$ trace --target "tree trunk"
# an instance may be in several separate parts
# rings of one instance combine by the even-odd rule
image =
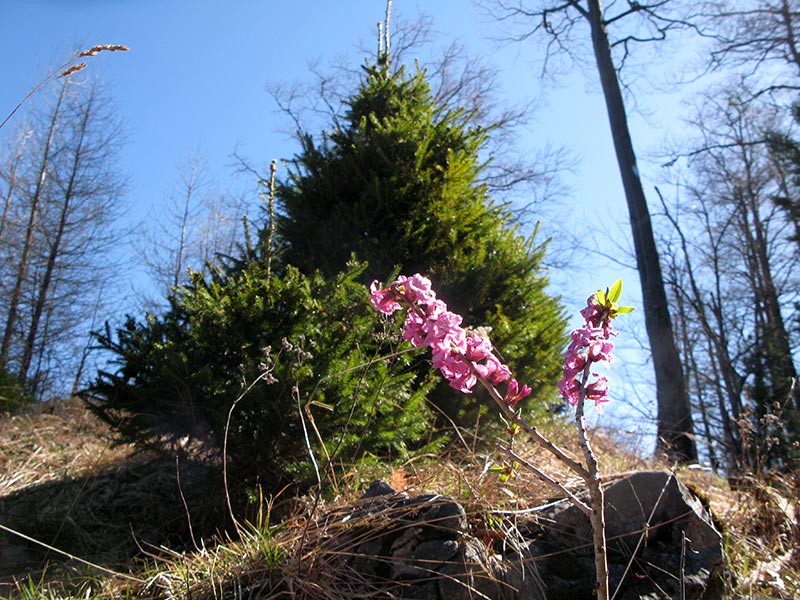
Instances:
[[[13,157],[9,163],[7,178],[6,182],[7,186],[6,194],[3,200],[2,217],[0,217],[0,240],[3,240],[14,195],[17,191],[17,173],[25,151],[25,147],[28,139],[28,135],[22,133],[22,139],[18,144]]]
[[[658,412],[657,450],[665,452],[671,460],[682,463],[694,461],[697,457],[690,404],[679,356],[675,343],[663,279],[649,213],[636,162],[624,104],[603,18],[603,10],[599,0],[588,0],[588,20],[590,24],[593,48],[606,105],[613,140],[629,211],[638,270],[642,289],[646,328],[651,348],[656,381]]]
[[[26,238],[21,251],[14,287],[9,298],[9,307],[0,352],[0,365],[6,366],[19,313],[19,305],[21,300],[34,240],[35,227],[38,217],[39,208],[42,198],[49,165],[50,153],[61,107],[69,84],[69,78],[66,78],[60,93],[49,124],[48,134],[43,148],[42,161],[35,190],[30,200],[30,211],[26,231]]]
[[[71,205],[75,192],[76,182],[80,176],[81,163],[88,124],[93,108],[93,94],[90,94],[84,107],[78,130],[78,137],[75,143],[67,184],[63,192],[58,223],[49,248],[42,280],[36,294],[31,321],[27,334],[18,375],[20,381],[24,383],[27,377],[33,355],[41,318],[50,292],[57,261],[61,255],[62,241],[69,217]]]
[[[714,471],[718,472],[719,462],[716,455],[715,442],[705,399],[705,391],[707,387],[701,376],[701,370],[695,359],[697,339],[690,336],[689,326],[691,313],[690,309],[686,306],[685,300],[677,272],[677,266],[676,271],[673,277],[674,300],[678,317],[678,338],[680,342],[679,348],[682,352],[682,363],[687,366],[691,379],[687,377],[687,389],[693,385],[696,394],[697,408],[701,419],[700,424],[705,440],[709,463]]]

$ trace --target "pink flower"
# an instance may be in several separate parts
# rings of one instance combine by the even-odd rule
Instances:
[[[397,296],[393,288],[379,289],[379,283],[376,279],[370,286],[370,300],[376,310],[384,314],[392,314],[396,311],[401,309],[402,307],[397,300]]]
[[[580,398],[581,384],[577,379],[566,379],[566,378],[559,381],[558,386],[560,392],[570,406],[576,406]]]
[[[585,325],[575,330],[571,333],[572,343],[578,346],[585,346],[593,340],[600,339],[605,339],[608,333],[601,328],[593,326],[587,322]]]
[[[377,280],[370,287],[372,304],[380,313],[391,314],[406,305],[407,314],[402,337],[416,347],[429,346],[432,351],[432,363],[448,381],[450,386],[465,393],[470,393],[480,378],[491,386],[507,380],[511,377],[510,369],[494,354],[491,342],[487,339],[467,332],[461,325],[463,317],[447,310],[446,304],[436,298],[429,279],[415,273],[412,277],[400,276],[386,289],[379,289]],[[513,385],[509,383],[508,403],[512,406],[531,392],[527,385],[520,390],[516,380]]]
[[[577,351],[568,351],[565,360],[563,370],[565,380],[574,379],[580,376],[584,369],[587,361],[587,356],[578,352]]]
[[[613,360],[611,353],[614,347],[612,342],[608,340],[592,340],[587,347],[587,354],[589,359],[593,362],[599,362],[604,361],[608,363],[612,362]]]
[[[435,349],[433,366],[439,368],[442,375],[449,381],[450,386],[465,393],[471,393],[472,389],[477,382],[477,379],[470,363],[460,354],[444,352],[437,352]]]
[[[507,392],[505,396],[505,401],[508,405],[513,410],[518,402],[530,394],[531,390],[529,386],[525,385],[520,389],[516,379],[511,379],[508,384]]]
[[[464,373],[456,376],[447,378],[450,386],[451,387],[463,393],[468,394],[472,393],[474,385],[478,382],[473,373]]]
[[[487,339],[478,335],[470,334],[467,338],[467,342],[466,357],[473,362],[477,362],[483,360],[489,356],[493,350],[491,342]]]
[[[485,364],[476,364],[475,367],[478,372],[491,384],[497,384],[507,380],[511,377],[511,373],[509,367],[501,362],[495,355],[492,354],[486,357]]]
[[[613,343],[611,339],[617,334],[612,331],[611,320],[606,309],[597,303],[595,294],[588,298],[586,308],[580,311],[585,321],[583,326],[574,330],[571,335],[571,341],[564,360],[563,377],[558,385],[560,393],[571,406],[577,405],[583,393],[583,399],[594,401],[596,406],[608,401],[608,392],[607,379],[589,371],[587,365],[601,362],[612,363]],[[594,381],[589,381],[589,377],[594,377]]]
[[[585,319],[587,326],[602,329],[608,336],[612,328],[611,321],[611,317],[606,308],[597,302],[596,294],[592,294],[587,300],[587,307],[581,310],[580,313]]]
[[[585,399],[594,401],[596,406],[609,401],[607,397],[608,393],[608,381],[606,377],[599,377],[595,374],[593,375],[598,378],[586,385]]]
[[[602,318],[603,310],[596,300],[596,294],[591,294],[587,300],[587,306],[579,312],[585,321],[595,327],[600,326],[600,321]]]
[[[425,314],[428,319],[435,319],[439,317],[442,313],[447,312],[447,304],[440,300],[436,299],[431,302],[427,304],[425,310]]]
[[[516,379],[511,379],[510,369],[495,355],[491,342],[487,339],[467,332],[461,327],[462,317],[447,310],[446,304],[436,298],[429,279],[419,274],[410,277],[400,276],[387,288],[379,289],[377,280],[370,285],[370,300],[377,311],[389,315],[405,306],[407,313],[402,336],[416,347],[429,346],[432,351],[432,363],[448,381],[450,386],[465,393],[470,393],[479,380],[489,387],[508,380],[508,385],[504,401],[512,409],[532,391],[526,384],[521,389]],[[581,312],[585,324],[572,332],[563,367],[563,377],[557,385],[561,394],[570,405],[576,405],[582,400],[594,401],[597,408],[608,400],[607,379],[589,371],[591,365],[600,362],[610,363],[612,359],[613,343],[610,339],[616,335],[612,330],[611,321],[616,314],[634,310],[628,307],[615,308],[621,289],[621,280],[604,293],[592,294],[587,300],[587,305]],[[597,302],[598,294],[604,299],[605,306]]]
[[[425,330],[424,332],[425,319],[415,311],[408,311],[402,335],[403,339],[410,341],[414,347],[420,347],[424,345],[425,339]]]
[[[428,317],[423,325],[423,330],[426,335],[424,344],[433,347],[439,345],[447,345],[448,349],[453,348],[461,352],[466,352],[467,344],[467,335],[465,330],[460,327],[462,317],[454,313],[444,310],[434,317]]]
[[[427,278],[419,274],[416,274],[408,278],[401,276],[395,281],[396,285],[401,286],[405,289],[405,295],[409,302],[413,304],[419,303],[430,304],[436,300],[436,296],[431,287],[431,281]]]

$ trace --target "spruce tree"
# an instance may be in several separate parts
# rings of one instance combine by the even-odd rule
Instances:
[[[317,272],[308,277],[289,266],[279,275],[268,276],[266,257],[259,256],[229,271],[217,267],[209,274],[190,272],[190,283],[177,289],[169,298],[170,309],[164,316],[128,317],[123,326],[96,334],[97,345],[113,354],[115,369],[100,371],[85,395],[93,410],[127,438],[162,449],[165,441],[199,437],[223,449],[226,437],[230,471],[249,486],[260,480],[270,494],[291,483],[302,489],[315,482],[317,467],[322,476],[339,463],[352,464],[366,456],[405,457],[409,449],[422,448],[428,441],[432,414],[425,399],[432,386],[433,376],[419,377],[408,367],[415,353],[392,353],[397,341],[386,336],[384,326],[368,301],[368,290],[356,280],[363,267],[353,264],[329,279]]]
[[[481,154],[490,131],[471,124],[470,114],[436,107],[423,71],[418,70],[410,77],[403,68],[393,71],[384,63],[365,67],[361,85],[348,102],[345,116],[334,121],[337,126],[319,141],[307,133],[300,134],[301,151],[292,162],[287,180],[280,183],[276,192],[282,210],[277,222],[283,264],[293,265],[308,274],[319,268],[327,277],[340,271],[352,255],[369,265],[363,277],[365,283],[373,278],[385,281],[400,269],[404,274],[422,273],[429,277],[450,308],[464,316],[466,326],[489,326],[496,347],[520,379],[532,387],[537,400],[555,399],[554,382],[558,380],[565,337],[565,321],[558,300],[546,292],[547,278],[542,266],[545,245],[521,234],[507,207],[493,202],[480,178],[484,164]]]

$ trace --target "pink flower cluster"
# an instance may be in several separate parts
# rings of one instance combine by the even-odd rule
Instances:
[[[612,329],[611,322],[612,315],[608,308],[597,301],[597,295],[594,294],[587,299],[587,307],[580,311],[585,320],[584,325],[571,333],[571,342],[566,353],[563,371],[563,378],[558,385],[561,395],[573,406],[579,402],[583,388],[584,400],[592,400],[598,406],[608,401],[608,379],[595,373],[590,374],[596,379],[587,383],[591,363],[605,362],[609,365],[613,359],[612,355],[613,345],[611,338],[617,335]]]
[[[380,290],[379,282],[375,281],[370,286],[372,305],[381,313],[392,314],[405,306],[407,313],[402,336],[416,347],[428,346],[432,349],[433,364],[449,382],[450,386],[465,393],[471,393],[479,378],[492,385],[508,381],[507,393],[504,397],[507,404],[513,409],[519,401],[530,394],[531,390],[527,385],[520,386],[516,379],[511,379],[510,369],[494,354],[492,344],[487,338],[468,332],[461,327],[462,317],[448,310],[444,302],[436,298],[429,279],[419,274],[409,277],[401,276],[388,287]]]

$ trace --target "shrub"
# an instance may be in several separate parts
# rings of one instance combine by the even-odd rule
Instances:
[[[88,392],[95,411],[129,436],[148,443],[168,434],[175,437],[207,432],[221,447],[229,410],[239,396],[228,435],[230,463],[241,478],[251,483],[258,477],[272,490],[290,481],[304,486],[314,481],[307,442],[323,467],[327,456],[349,463],[368,453],[396,456],[421,443],[429,427],[430,417],[425,398],[434,378],[420,382],[410,366],[414,353],[392,353],[391,338],[384,333],[382,322],[369,307],[367,288],[355,281],[364,267],[353,267],[331,279],[317,273],[307,276],[289,266],[282,275],[266,278],[264,261],[254,261],[234,274],[215,273],[208,280],[193,272],[190,286],[179,289],[171,300],[171,309],[162,319],[149,314],[143,323],[129,317],[122,328],[96,336],[100,346],[114,353],[118,371],[101,371]],[[243,390],[261,376],[261,380],[242,396]]]
[[[567,343],[566,320],[558,299],[547,293],[547,274],[543,266],[545,246],[535,235],[523,236],[508,207],[494,202],[484,181],[485,158],[481,157],[490,131],[477,125],[466,111],[447,109],[436,104],[423,71],[408,75],[403,68],[393,72],[387,65],[365,66],[363,81],[348,100],[346,113],[334,119],[329,132],[317,139],[307,134],[300,135],[301,151],[291,163],[289,177],[276,188],[281,211],[276,222],[282,260],[308,274],[317,269],[328,275],[338,272],[352,255],[369,264],[362,283],[377,279],[388,282],[394,272],[426,273],[450,308],[473,326],[489,326],[497,346],[503,348],[503,358],[533,389],[534,406],[543,406],[558,397],[554,383],[560,377],[561,353]],[[436,402],[454,417],[482,404],[453,393],[445,386],[436,391]]]

